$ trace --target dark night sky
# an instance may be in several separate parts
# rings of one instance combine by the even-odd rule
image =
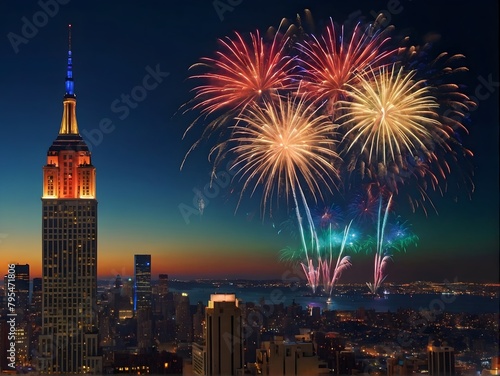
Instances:
[[[183,171],[178,170],[182,159],[194,139],[200,136],[199,128],[182,142],[182,134],[195,115],[176,113],[180,106],[191,98],[188,68],[202,56],[212,56],[217,47],[217,39],[237,31],[244,33],[277,25],[283,17],[291,18],[306,8],[310,8],[318,26],[332,16],[339,23],[358,10],[369,20],[377,11],[392,7],[393,1],[266,1],[244,0],[220,17],[211,1],[128,1],[114,2],[66,0],[33,35],[25,34],[25,42],[14,48],[8,33],[22,34],[25,20],[44,22],[40,5],[35,1],[5,1],[0,4],[0,122],[2,131],[0,141],[0,261],[2,265],[12,261],[33,264],[34,275],[39,274],[41,255],[41,178],[47,150],[58,132],[61,116],[67,45],[67,24],[72,23],[75,88],[78,98],[77,114],[80,132],[92,146],[94,164],[97,168],[99,211],[99,273],[103,276],[132,273],[133,253],[153,254],[153,273],[165,272],[178,277],[228,276],[279,278],[287,267],[278,262],[278,251],[291,241],[278,233],[270,220],[260,218],[260,199],[244,197],[241,209],[234,214],[240,187],[237,183],[223,189],[207,204],[203,216],[192,216],[188,225],[178,210],[180,204],[192,205],[193,189],[199,189],[209,182],[210,165],[205,145],[191,155]],[[433,200],[440,214],[401,211],[420,238],[419,246],[397,256],[390,268],[389,281],[430,280],[498,281],[498,229],[498,154],[498,1],[420,1],[400,0],[398,13],[390,16],[397,33],[410,35],[414,43],[420,43],[426,34],[433,33],[442,36],[432,49],[436,55],[443,51],[465,54],[470,73],[460,77],[470,95],[479,89],[483,95],[467,126],[471,133],[462,140],[474,153],[474,181],[476,189],[471,200],[444,195]],[[142,83],[148,67],[169,73],[155,89],[148,91],[146,99],[126,111],[113,111],[113,103]],[[371,257],[360,255],[353,258],[354,265],[343,281],[366,281],[371,274]],[[99,140],[93,138],[100,122],[109,118],[114,129]],[[489,91],[484,88],[484,81],[493,81]]]

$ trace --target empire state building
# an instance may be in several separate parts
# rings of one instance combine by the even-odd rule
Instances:
[[[89,149],[79,133],[76,116],[76,98],[72,71],[71,30],[70,26],[69,46],[62,119],[58,136],[48,150],[46,164],[43,168],[42,225],[42,275],[43,306],[42,311],[42,332],[39,338],[39,372],[44,373],[88,373],[99,374],[102,370],[102,359],[99,353],[98,327],[96,306],[97,284],[97,220],[96,175]]]

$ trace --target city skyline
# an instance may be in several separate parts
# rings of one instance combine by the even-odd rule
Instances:
[[[366,18],[373,17],[371,11],[385,10],[388,3],[343,5],[327,5],[304,1],[268,6],[269,15],[260,16],[256,6],[244,2],[223,14],[209,2],[191,10],[178,5],[170,9],[157,3],[134,14],[133,2],[124,4],[124,16],[117,17],[110,6],[99,5],[94,8],[76,1],[66,5],[59,4],[57,12],[25,43],[16,44],[6,37],[1,47],[6,59],[2,79],[6,89],[0,94],[3,122],[13,125],[4,131],[1,152],[7,177],[0,187],[0,247],[2,264],[13,262],[31,265],[31,275],[41,276],[40,199],[42,188],[39,182],[44,151],[55,137],[60,122],[66,24],[73,23],[74,75],[79,104],[77,112],[80,130],[92,150],[99,181],[97,193],[100,208],[98,276],[113,278],[117,275],[133,276],[133,255],[139,253],[152,254],[153,276],[163,273],[178,277],[280,278],[290,267],[279,262],[279,251],[294,241],[278,233],[280,223],[287,218],[286,210],[277,210],[274,219],[261,218],[259,197],[243,197],[240,208],[235,212],[241,187],[237,181],[220,188],[205,204],[202,215],[181,214],[179,204],[196,210],[196,192],[209,184],[211,164],[206,161],[206,145],[191,155],[182,172],[178,168],[197,133],[182,141],[182,134],[193,119],[193,114],[181,115],[177,109],[189,99],[188,67],[217,49],[217,40],[236,31],[247,32],[278,24],[282,17],[293,17],[308,7],[320,26],[330,16],[341,23],[359,9]],[[435,199],[439,215],[401,209],[420,239],[419,246],[397,256],[387,281],[449,279],[494,281],[498,279],[498,177],[490,171],[498,171],[497,123],[499,110],[493,107],[498,97],[498,53],[492,49],[493,59],[480,59],[479,51],[496,45],[497,36],[484,36],[475,40],[450,21],[438,21],[411,3],[401,1],[402,11],[393,12],[391,23],[404,33],[408,27],[416,44],[427,33],[441,34],[442,43],[431,51],[436,54],[444,50],[465,54],[470,71],[465,80],[471,94],[481,85],[482,98],[468,125],[471,134],[463,140],[476,155],[474,159],[476,191],[471,201],[447,196]],[[3,24],[3,36],[13,32],[22,36],[23,16],[30,20],[40,9],[37,3],[29,10],[11,5],[2,13],[12,15]],[[371,255],[354,255],[352,268],[341,281],[363,281],[371,271]],[[176,38],[176,33],[189,20],[200,22],[206,18],[210,32],[201,38],[195,26]],[[449,9],[450,19],[467,20],[465,3],[460,3],[453,9]],[[23,85],[29,88],[31,112],[22,112],[20,106],[28,92]],[[415,25],[410,16],[414,12],[427,20]],[[24,150],[11,163],[5,163],[15,150]],[[436,10],[448,9],[442,4],[436,4]],[[476,13],[489,9],[490,2]],[[147,19],[149,26],[142,31]]]

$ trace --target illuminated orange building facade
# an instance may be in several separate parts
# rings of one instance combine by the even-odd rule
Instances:
[[[76,115],[76,98],[72,73],[71,43],[70,43],[65,95],[63,101],[63,114],[59,134],[49,149],[47,155],[47,162],[43,169],[42,220],[42,277],[42,332],[39,338],[39,371],[43,373],[80,374],[85,373],[100,374],[102,370],[102,359],[99,353],[98,325],[97,320],[97,210],[95,168],[92,164],[90,150],[79,133]]]

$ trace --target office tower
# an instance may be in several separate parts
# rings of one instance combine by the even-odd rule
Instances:
[[[76,115],[76,98],[72,70],[71,37],[70,33],[62,119],[58,136],[49,148],[47,155],[47,162],[43,169],[42,226],[42,279],[42,333],[39,338],[39,369],[41,373],[101,373],[102,363],[98,351],[98,333],[97,314],[94,310],[97,300],[97,210],[95,168],[92,164],[90,150],[79,133]]]
[[[444,346],[434,346],[432,345],[428,347],[428,368],[430,376],[448,376],[455,375],[455,363],[454,350],[452,347]]]
[[[136,335],[137,337],[137,347],[142,351],[149,350],[153,345],[153,318],[151,308],[145,307],[139,309],[136,311],[137,331]]]
[[[166,297],[169,291],[168,282],[168,274],[159,274],[158,291],[158,295],[162,298]]]
[[[168,293],[168,274],[159,274],[159,278],[158,283],[156,287],[156,292],[154,295],[154,313],[157,315],[163,315],[163,312],[166,300],[166,297]]]
[[[42,306],[42,278],[34,278],[33,281],[32,288],[32,292],[31,303],[32,311],[36,314],[40,313],[40,317],[41,316]]]
[[[29,366],[29,342],[28,327],[27,323],[23,323],[19,324],[15,329],[15,335],[16,357],[16,362],[18,366]]]
[[[204,376],[209,374],[206,372],[207,368],[207,360],[206,347],[203,343],[192,343],[192,371],[194,375]]]
[[[32,291],[30,309],[30,326],[29,335],[30,341],[29,350],[30,356],[37,353],[39,347],[38,343],[38,339],[41,332],[42,320],[42,278],[33,278],[32,283]]]
[[[116,280],[115,278],[114,289],[114,293],[117,294],[115,293],[121,294],[122,291],[121,291],[123,287],[123,283],[122,279],[120,275],[117,275]]]
[[[16,313],[21,315],[25,315],[24,314],[29,307],[29,287],[30,283],[29,268],[29,264],[15,264],[15,282],[14,280],[16,299]],[[8,287],[8,279],[6,274],[4,280],[5,292],[6,296],[8,292],[7,285]]]
[[[134,310],[136,313],[138,309],[147,308],[151,309],[152,305],[151,280],[151,255],[135,255],[134,258]]]
[[[122,290],[122,296],[124,296],[129,297],[133,306],[134,288],[134,283],[133,279],[129,277],[125,281],[121,282],[123,283]]]
[[[196,311],[193,315],[193,341],[199,342],[203,341],[204,337],[205,321],[204,309],[205,310],[204,304],[200,301],[199,301],[197,305],[197,307]]]
[[[236,298],[235,294],[212,294],[209,302],[205,310],[206,314],[206,372],[207,375],[236,375],[243,367],[244,362],[243,357],[242,318],[239,306],[239,302]]]
[[[193,324],[192,317],[190,309],[190,304],[189,297],[187,293],[182,293],[177,303],[175,315],[176,319],[177,335],[177,341],[180,342],[188,343],[192,341]]]
[[[150,348],[152,345],[153,336],[152,319],[152,299],[151,276],[151,255],[134,255],[134,313],[137,320],[137,345],[139,349],[144,350]]]
[[[256,364],[258,369],[258,374],[267,375],[288,375],[293,376],[298,375],[305,376],[309,375],[314,376],[318,375],[319,369],[319,361],[314,352],[313,342],[285,342],[282,337],[278,336],[272,341],[264,341],[261,346],[261,349],[257,350],[257,360]]]

